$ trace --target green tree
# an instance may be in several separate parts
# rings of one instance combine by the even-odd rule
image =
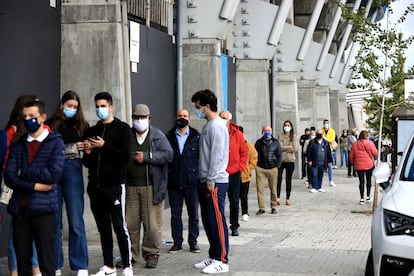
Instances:
[[[352,40],[360,46],[359,50],[356,57],[356,61],[351,68],[353,72],[349,88],[371,91],[371,96],[365,99],[366,102],[364,106],[367,114],[369,117],[368,126],[387,137],[391,133],[391,117],[392,112],[402,105],[407,105],[404,100],[404,79],[409,78],[413,76],[413,66],[405,72],[405,53],[412,43],[413,37],[406,37],[397,30],[399,24],[403,23],[406,19],[414,10],[414,4],[410,4],[405,11],[396,22],[391,23],[387,16],[393,13],[390,4],[394,1],[374,1],[373,7],[386,7],[386,18],[379,22],[375,23],[369,21],[366,16],[367,11],[362,7],[356,14],[349,10],[346,6],[342,5],[343,17],[353,25],[353,33]]]

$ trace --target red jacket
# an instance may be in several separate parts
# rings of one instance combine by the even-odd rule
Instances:
[[[243,133],[239,129],[237,125],[229,121],[229,138],[230,136],[229,145],[229,162],[226,170],[229,174],[233,174],[237,172],[243,172],[246,166],[248,158],[248,149],[246,145]]]
[[[357,170],[368,170],[373,168],[374,166],[374,158],[377,154],[377,150],[373,142],[370,141],[366,139],[361,139],[363,140],[358,140],[354,143],[353,144],[350,153],[350,162],[354,165],[354,169]]]

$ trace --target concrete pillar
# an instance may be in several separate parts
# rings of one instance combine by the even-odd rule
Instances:
[[[205,89],[209,89],[216,93],[218,100],[218,111],[223,110],[222,80],[221,55],[221,41],[217,39],[184,39],[183,42],[183,92],[183,107],[190,111],[192,118],[192,126],[200,130],[205,123],[205,120],[198,119],[194,114],[194,105],[191,101],[191,96],[197,91]]]
[[[243,126],[246,139],[253,144],[261,135],[262,125],[271,125],[270,112],[269,75],[269,61],[265,60],[238,60],[236,64],[236,115],[237,121],[236,123]]]
[[[124,70],[124,52],[123,31],[120,2],[115,0],[97,1],[71,0],[69,3],[62,2],[61,26],[62,30],[61,63],[61,91],[74,90],[78,92],[80,96],[83,110],[88,121],[92,126],[98,120],[95,113],[94,95],[98,92],[107,91],[111,93],[114,100],[115,116],[126,121],[126,112],[130,107],[126,99],[131,99],[125,88],[125,74],[130,74]],[[90,210],[89,198],[85,193],[85,212],[84,217],[88,240],[99,240],[99,235],[96,229],[96,224]],[[62,231],[67,238],[66,215],[63,214],[64,227]],[[87,186],[87,170],[84,170],[85,184]]]
[[[274,82],[273,88],[274,94],[274,117],[273,124],[274,122],[273,131],[276,137],[283,132],[283,122],[287,120],[291,121],[293,125],[294,131],[298,140],[302,133],[298,130],[299,115],[298,117],[298,97],[297,74],[293,72],[281,73],[278,72],[274,74],[273,82]],[[296,158],[295,170],[293,176],[294,178],[298,178],[300,175],[301,162],[300,155],[300,147],[298,147]]]
[[[130,95],[126,95],[125,88],[125,75],[124,64],[124,52],[120,1],[115,0],[101,1],[94,1],[74,0],[69,3],[62,3],[62,15],[61,20],[62,26],[61,69],[61,91],[74,90],[79,92],[86,119],[93,125],[97,120],[93,98],[97,92],[106,91],[110,92],[114,97],[115,116],[123,120],[127,119],[126,112],[128,103],[124,99],[130,99]]]
[[[315,89],[315,95],[313,103],[313,107],[316,111],[315,124],[316,129],[321,128],[322,128],[323,120],[326,119],[330,120],[330,104],[329,91],[329,87],[327,86],[316,86]]]
[[[298,110],[301,110],[298,114],[298,123],[297,127],[298,131],[298,134],[302,135],[306,127],[316,126],[317,109],[314,108],[315,104],[315,94],[316,80],[297,80],[298,92]]]

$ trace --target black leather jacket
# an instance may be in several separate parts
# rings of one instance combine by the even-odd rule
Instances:
[[[265,169],[280,168],[282,161],[282,151],[280,143],[277,139],[273,137],[267,141],[262,137],[256,141],[255,146],[258,153],[258,161],[257,166]]]

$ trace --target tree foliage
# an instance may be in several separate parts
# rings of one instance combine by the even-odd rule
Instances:
[[[351,68],[352,72],[351,81],[348,88],[371,91],[371,96],[365,99],[365,108],[366,112],[369,117],[368,126],[376,131],[380,132],[382,105],[384,95],[384,111],[382,132],[384,136],[388,136],[392,132],[391,121],[391,114],[398,108],[402,106],[410,107],[404,99],[404,79],[413,77],[414,67],[409,68],[405,72],[406,51],[413,42],[414,36],[404,37],[404,34],[398,31],[398,26],[405,21],[408,16],[414,12],[414,4],[410,4],[405,11],[396,22],[389,22],[387,15],[380,22],[370,22],[366,15],[367,11],[362,7],[357,13],[354,13],[342,4],[342,16],[353,25],[353,33],[352,40],[360,46],[356,57],[356,61]],[[386,13],[393,14],[390,4],[394,1],[374,1],[373,7],[386,7]]]

